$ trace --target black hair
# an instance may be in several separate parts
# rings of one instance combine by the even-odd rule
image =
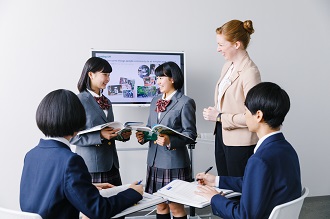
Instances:
[[[85,126],[86,120],[86,116],[84,108],[79,99],[74,93],[68,90],[59,89],[49,93],[43,98],[38,107],[36,113],[36,120],[38,128],[43,132],[45,136],[52,137],[62,137],[72,135],[76,132],[80,131]]]
[[[90,57],[86,62],[84,66],[77,86],[80,93],[81,92],[82,92],[86,90],[86,89],[90,89],[91,90],[90,84],[90,80],[88,74],[88,72],[93,72],[93,73],[97,72],[110,73],[112,72],[112,68],[108,61],[102,58],[98,57]]]
[[[158,77],[164,76],[172,78],[174,82],[174,88],[177,90],[181,89],[183,87],[184,81],[184,77],[182,72],[179,66],[174,62],[165,62],[157,67],[155,70],[155,75]]]
[[[262,82],[250,89],[246,96],[245,105],[250,112],[255,115],[258,110],[262,111],[264,120],[270,127],[274,129],[279,128],[282,124],[290,108],[290,99],[286,91],[276,84],[271,82]]]

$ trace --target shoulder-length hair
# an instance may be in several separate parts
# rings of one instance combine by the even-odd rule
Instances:
[[[86,116],[84,108],[76,94],[68,90],[58,89],[47,94],[40,103],[37,109],[36,114],[36,120],[38,128],[43,132],[45,136],[52,137],[62,137],[72,135],[76,132],[82,130],[85,125],[86,121]]]
[[[82,92],[86,90],[87,89],[91,90],[90,84],[90,80],[88,74],[90,72],[95,73],[97,72],[110,73],[112,72],[112,68],[108,61],[107,61],[104,59],[97,57],[90,57],[86,62],[83,68],[80,79],[79,79],[77,87],[78,87],[79,92]]]

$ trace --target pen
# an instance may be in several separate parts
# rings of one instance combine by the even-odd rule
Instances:
[[[141,180],[135,185],[140,185],[141,184],[143,180]]]
[[[206,174],[214,167],[212,166],[208,168],[204,173]]]
[[[210,166],[204,173],[205,174],[207,174],[213,167],[214,166]],[[201,180],[203,179],[197,179],[197,181]]]

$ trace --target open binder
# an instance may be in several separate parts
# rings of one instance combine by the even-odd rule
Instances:
[[[116,218],[124,216],[153,206],[166,201],[166,199],[162,198],[162,197],[149,194],[144,192],[143,197],[143,199],[141,200],[136,204],[126,209],[111,218]],[[130,184],[125,184],[125,185],[113,187],[113,188],[104,189],[100,190],[100,194],[104,197],[110,197],[115,195],[122,191],[127,190]]]
[[[211,204],[208,200],[201,196],[194,193],[198,190],[197,186],[199,185],[195,182],[188,182],[181,180],[173,180],[173,181],[157,191],[154,195],[158,196],[173,202],[179,203],[193,207],[202,208],[207,206]],[[229,198],[242,195],[240,194],[242,193],[235,192],[231,190],[222,189],[216,188],[216,189],[219,193],[222,192],[226,198]]]

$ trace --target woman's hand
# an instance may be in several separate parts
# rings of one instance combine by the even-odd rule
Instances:
[[[143,143],[144,139],[144,135],[143,132],[139,131],[136,132],[136,137],[139,143]]]
[[[203,118],[208,121],[213,121],[215,122],[220,112],[214,107],[207,107],[209,108],[204,108],[203,113]]]
[[[117,137],[118,134],[116,133],[121,129],[114,129],[110,127],[105,127],[107,128],[102,129],[100,132],[101,137],[105,139],[110,140],[112,138]]]
[[[170,144],[170,139],[168,135],[164,134],[160,134],[159,136],[158,134],[157,141],[156,139],[155,143],[161,146],[166,146]]]

